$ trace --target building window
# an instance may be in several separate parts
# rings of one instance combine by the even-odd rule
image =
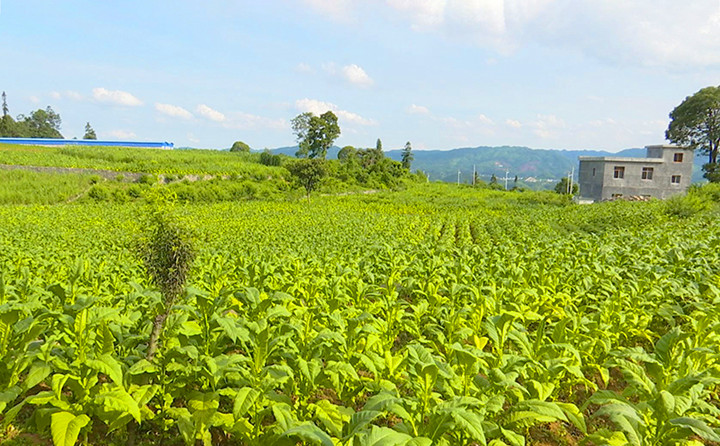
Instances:
[[[652,180],[653,178],[653,168],[651,167],[643,167],[642,170],[642,179],[645,180]]]
[[[592,176],[594,177],[596,174],[596,168],[593,168],[592,171]]]
[[[683,153],[675,153],[674,156],[674,162],[683,162]]]
[[[614,178],[617,179],[623,179],[624,177],[625,167],[623,166],[615,166],[614,169]]]
[[[679,185],[681,181],[681,176],[679,175],[672,175],[671,178],[671,184],[674,184]]]

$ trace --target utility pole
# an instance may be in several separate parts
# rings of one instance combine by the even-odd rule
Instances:
[[[472,185],[475,186],[476,184],[476,166],[474,163],[473,168]]]
[[[461,172],[459,169],[458,171],[457,184],[460,185],[460,180]]]
[[[574,175],[574,165],[571,171],[569,182],[569,186],[570,190],[569,189],[569,194],[572,194],[573,185]]]
[[[506,169],[505,176],[505,189],[507,192],[508,188],[508,176],[509,170]]]

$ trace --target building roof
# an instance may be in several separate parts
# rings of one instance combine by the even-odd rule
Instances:
[[[619,162],[642,163],[646,164],[649,163],[653,163],[660,164],[665,162],[663,158],[647,158],[625,157],[604,157],[584,156],[580,156],[579,159],[581,161],[591,161],[614,162]]]

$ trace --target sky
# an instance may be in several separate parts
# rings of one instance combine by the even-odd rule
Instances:
[[[720,0],[403,0],[256,0],[152,1],[0,0],[0,90],[6,91],[12,116],[49,106],[61,115],[63,136],[81,138],[89,121],[100,139],[118,140],[171,141],[176,147],[227,148],[240,139],[256,149],[296,145],[289,121],[299,113],[333,111],[338,117],[342,132],[336,146],[374,147],[380,137],[386,150],[400,148],[409,140],[415,150],[510,145],[552,149],[586,149],[615,151],[663,142],[669,113],[686,97],[704,87],[720,84]]]

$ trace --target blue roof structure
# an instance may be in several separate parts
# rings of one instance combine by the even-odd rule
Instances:
[[[0,138],[0,144],[36,145],[45,146],[85,146],[108,147],[122,147],[170,149],[174,148],[174,144],[170,142],[145,142],[123,141],[111,141],[64,139],[32,138]]]

